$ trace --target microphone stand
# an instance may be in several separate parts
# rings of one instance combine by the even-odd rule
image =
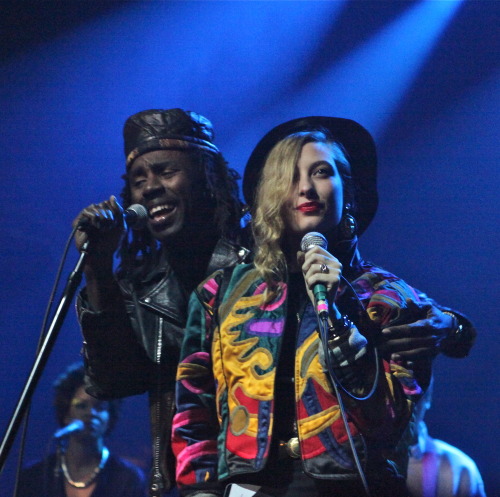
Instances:
[[[82,247],[80,255],[74,269],[69,276],[60,301],[48,330],[41,345],[32,368],[19,399],[1,444],[0,449],[0,475],[2,472],[9,452],[13,444],[16,435],[38,382],[49,357],[63,323],[69,307],[78,288],[81,282],[84,263],[87,255],[88,245],[88,240]]]

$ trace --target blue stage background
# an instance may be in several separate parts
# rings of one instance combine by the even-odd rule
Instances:
[[[32,364],[44,311],[73,219],[82,207],[119,193],[124,165],[121,134],[122,124],[131,113],[150,108],[180,107],[204,114],[214,122],[217,143],[232,166],[241,172],[255,142],[276,123],[304,115],[330,115],[355,119],[369,128],[378,143],[380,205],[376,218],[360,242],[363,256],[393,271],[440,302],[464,311],[478,327],[478,340],[468,359],[437,358],[434,404],[427,416],[430,434],[461,448],[479,464],[489,496],[500,495],[498,464],[498,271],[495,261],[500,251],[498,213],[499,165],[499,45],[500,3],[496,1],[311,1],[213,1],[1,2],[0,157],[4,188],[1,201],[0,360],[0,430],[5,430]],[[66,365],[80,358],[81,336],[71,308],[34,396],[26,448],[26,461],[43,456],[56,427],[51,406],[51,382]],[[122,418],[109,443],[116,452],[147,468],[149,457],[148,418],[144,396],[125,400]],[[11,495],[18,445],[17,439],[0,480],[0,495]],[[78,257],[72,246],[67,271]]]

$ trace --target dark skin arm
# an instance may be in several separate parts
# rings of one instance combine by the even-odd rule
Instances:
[[[89,219],[90,227],[85,231],[77,230],[75,236],[76,247],[80,251],[85,241],[89,241],[88,253],[83,271],[85,276],[88,301],[93,311],[100,311],[105,309],[111,301],[116,299],[119,291],[113,275],[113,258],[124,232],[123,219],[123,209],[118,203],[115,197],[111,195],[110,199],[97,204],[91,204],[80,212],[73,222],[73,228],[83,219]]]
[[[418,304],[409,300],[408,305],[414,313],[421,318],[413,323],[383,328],[382,333],[384,340],[380,348],[380,350],[385,357],[395,356],[406,361],[427,360],[431,360],[440,353],[439,344],[446,337],[454,330],[456,323],[453,317],[440,311],[437,307],[429,303],[422,303]]]
[[[379,346],[379,350],[386,359],[391,358],[395,361],[402,361],[412,370],[420,385],[425,389],[429,385],[432,374],[432,364],[435,357],[441,352],[440,347],[441,342],[455,330],[457,322],[453,317],[441,311],[431,303],[416,303],[412,301],[407,301],[408,306],[413,314],[420,317],[417,321],[407,324],[387,327],[382,330],[383,340]]]

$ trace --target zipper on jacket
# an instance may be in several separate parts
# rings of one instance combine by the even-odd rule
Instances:
[[[163,479],[160,468],[160,435],[159,430],[160,424],[161,388],[160,378],[161,372],[161,356],[162,344],[163,318],[159,317],[159,323],[157,337],[155,360],[157,367],[157,372],[158,376],[156,386],[155,398],[153,400],[154,419],[153,426],[154,433],[153,438],[153,470],[150,493],[153,497],[161,497],[163,486]]]
[[[303,308],[296,312],[297,325],[295,339],[295,351],[297,347],[297,343],[299,335],[303,317],[306,311],[307,303]],[[299,442],[300,453],[302,454],[302,442],[301,437],[299,433],[298,426],[298,414],[296,402],[295,403],[295,407],[293,425],[293,430],[296,437],[298,438]],[[297,398],[298,395],[298,384],[296,380],[300,373],[296,355],[295,353],[294,364],[294,375],[293,379],[294,387],[294,393]],[[303,462],[302,457],[300,457],[302,465],[303,467]]]

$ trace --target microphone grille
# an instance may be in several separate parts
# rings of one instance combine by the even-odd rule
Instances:
[[[328,243],[325,237],[321,233],[317,232],[310,232],[305,234],[301,242],[301,251],[305,252],[314,246],[318,246],[326,250],[328,246]]]
[[[143,205],[139,204],[133,204],[126,209],[126,216],[127,224],[131,227],[136,229],[141,228],[145,225],[148,216],[147,209]]]

